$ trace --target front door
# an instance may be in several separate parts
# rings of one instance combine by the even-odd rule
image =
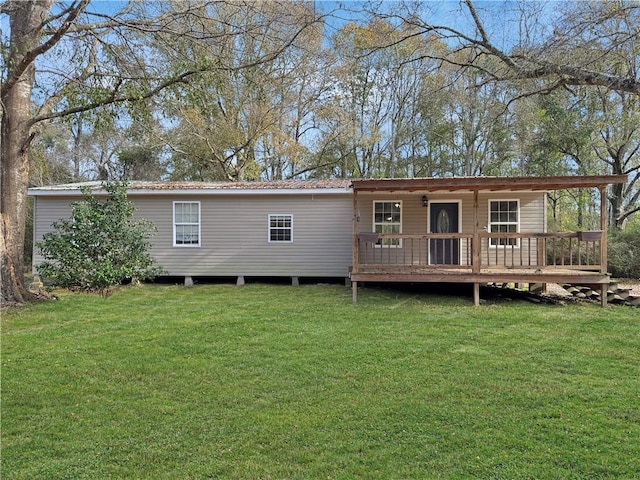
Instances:
[[[430,202],[430,233],[459,233],[459,204],[454,202],[448,203]],[[459,252],[459,239],[430,239],[430,264],[448,265],[460,263]]]

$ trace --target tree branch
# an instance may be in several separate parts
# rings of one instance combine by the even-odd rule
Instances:
[[[25,72],[29,66],[33,64],[35,60],[38,56],[43,54],[56,45],[69,29],[78,16],[86,7],[90,0],[80,0],[77,5],[72,4],[67,10],[68,14],[60,27],[54,31],[49,39],[37,47],[25,53],[20,62],[12,69],[11,68],[7,78],[0,89],[0,98],[3,98],[6,94],[15,84]]]
[[[168,79],[142,94],[137,95],[129,94],[118,95],[118,90],[122,83],[122,79],[118,79],[111,95],[100,100],[55,112],[51,112],[35,116],[30,120],[29,125],[32,126],[39,122],[67,116],[73,114],[89,111],[97,108],[114,104],[119,104],[129,102],[135,102],[151,98],[165,89],[173,85],[180,83],[188,83],[190,78],[195,75],[207,71],[211,68],[207,66],[201,68],[187,71],[181,74]]]

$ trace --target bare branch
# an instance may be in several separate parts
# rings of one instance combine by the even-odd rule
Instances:
[[[10,90],[38,56],[43,54],[56,45],[69,29],[78,16],[86,7],[90,0],[80,0],[78,4],[73,4],[66,10],[68,13],[64,21],[60,27],[54,31],[49,39],[34,49],[25,53],[21,60],[14,68],[10,69],[8,77],[0,89],[0,97],[4,97],[6,92]]]
[[[44,121],[67,116],[73,114],[93,110],[97,108],[114,104],[119,104],[129,102],[136,102],[151,98],[167,88],[178,83],[188,83],[190,78],[199,73],[209,70],[209,67],[204,67],[199,69],[191,70],[182,73],[174,77],[165,80],[153,88],[142,94],[132,95],[124,94],[119,96],[118,91],[124,81],[121,78],[117,80],[112,92],[109,96],[97,101],[59,111],[48,113],[33,117],[28,124],[32,125]]]
[[[406,18],[398,14],[381,16],[398,20],[419,30],[378,47],[384,49],[410,39],[418,35],[436,35],[445,42],[458,41],[463,49],[476,49],[499,62],[494,70],[485,67],[483,71],[494,81],[525,80],[550,80],[555,88],[570,86],[601,86],[612,90],[640,95],[640,80],[637,67],[632,62],[638,62],[637,58],[621,59],[632,64],[627,64],[627,71],[609,72],[604,70],[611,62],[611,57],[621,45],[640,43],[640,31],[635,20],[640,10],[640,6],[622,4],[615,8],[603,8],[591,13],[594,17],[576,20],[568,17],[564,20],[569,23],[566,29],[558,31],[537,49],[523,47],[512,51],[505,51],[494,43],[488,33],[473,0],[463,0],[477,34],[473,35],[447,25],[431,24],[414,16]],[[477,61],[459,62],[450,50],[434,58],[461,68],[483,68]],[[597,28],[616,18],[624,18],[628,29],[624,31],[606,32]],[[583,64],[577,63],[573,58],[579,52],[588,57]],[[603,64],[603,70],[588,67],[597,63]]]

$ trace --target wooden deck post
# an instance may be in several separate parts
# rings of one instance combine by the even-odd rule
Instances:
[[[607,206],[606,187],[602,186],[599,190],[601,199],[600,226],[602,233],[600,245],[600,260],[601,268],[600,272],[604,274],[607,273],[607,266],[608,262],[607,257],[608,253],[607,249],[608,229]]]
[[[479,233],[479,216],[478,212],[479,204],[478,198],[479,194],[478,190],[474,190],[473,195],[473,223],[474,227],[472,243],[472,269],[473,273],[479,273],[481,265],[481,241]],[[473,285],[474,303],[475,307],[480,305],[480,284],[476,281]]]
[[[474,190],[473,195],[473,223],[474,227],[472,243],[472,269],[473,273],[479,273],[481,268],[481,241],[479,231],[479,216],[478,212],[479,204],[478,198],[479,194],[478,190]]]
[[[608,266],[608,251],[607,247],[608,241],[608,228],[607,207],[606,186],[599,186],[601,206],[600,219],[600,228],[602,232],[600,243],[600,273],[607,274]],[[607,306],[607,299],[608,283],[601,285],[601,305],[603,308]]]
[[[359,257],[358,220],[358,204],[357,191],[354,187],[353,194],[353,211],[352,228],[353,232],[352,234],[353,238],[352,255],[353,253],[352,262],[352,273],[356,273],[358,271]],[[358,281],[352,281],[352,300],[355,305],[357,302],[357,291]]]

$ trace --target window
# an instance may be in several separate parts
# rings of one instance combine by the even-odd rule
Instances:
[[[174,246],[181,246],[200,247],[200,202],[179,202],[175,201],[173,205]]]
[[[519,230],[519,204],[518,200],[505,200],[493,201],[489,201],[489,232],[510,233],[517,233]],[[505,246],[519,246],[518,238],[490,238],[490,244],[492,247]]]
[[[402,232],[401,223],[401,217],[402,203],[399,201],[374,201],[374,231],[378,233],[391,234],[399,234]],[[401,247],[401,240],[397,238],[391,238],[387,239],[382,239],[378,240],[377,245],[384,247]]]
[[[289,214],[269,214],[269,234],[268,241],[271,243],[293,243],[293,215]]]

